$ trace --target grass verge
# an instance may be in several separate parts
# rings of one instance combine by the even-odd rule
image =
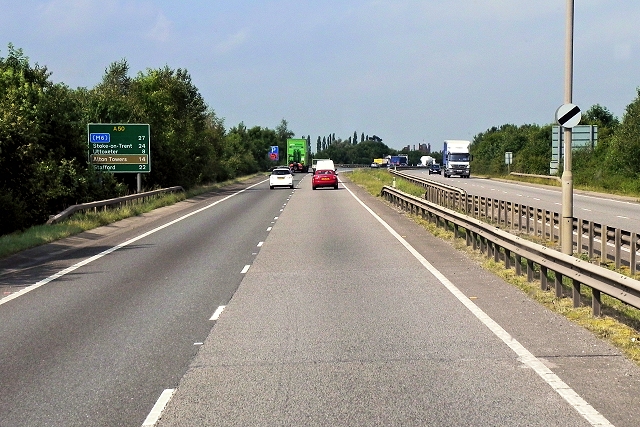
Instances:
[[[591,313],[591,290],[584,285],[581,290],[581,306],[574,309],[572,299],[567,297],[557,298],[554,289],[545,292],[540,288],[539,281],[528,282],[526,276],[517,275],[514,268],[506,269],[503,262],[495,262],[493,258],[488,258],[482,253],[467,246],[463,239],[455,238],[452,230],[442,228],[417,216],[408,214],[407,215],[435,236],[448,241],[458,250],[465,252],[472,259],[507,282],[517,287],[531,298],[551,310],[578,324],[601,338],[606,340],[621,351],[628,358],[640,366],[640,315],[639,310],[607,295],[602,294],[602,317],[594,317]],[[359,170],[349,174],[350,179],[373,195],[379,196],[383,185],[391,185],[392,176],[385,171]],[[425,190],[400,178],[396,178],[396,188],[416,196],[421,196]],[[572,285],[567,281],[563,286],[563,295],[570,295]],[[549,281],[553,283],[554,276],[550,273]]]
[[[121,207],[98,212],[80,212],[57,224],[45,224],[32,227],[22,232],[18,232],[7,235],[0,236],[0,259],[24,250],[74,235],[95,228],[113,223],[126,218],[143,214],[164,206],[168,206],[189,198],[235,183],[244,181],[262,174],[255,174],[233,180],[215,184],[193,188],[183,193],[171,193],[143,202],[135,203]]]

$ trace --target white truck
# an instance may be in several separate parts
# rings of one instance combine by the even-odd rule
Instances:
[[[429,156],[421,156],[420,159],[420,163],[416,166],[421,167],[428,167],[433,163],[435,159],[433,157]]]
[[[445,178],[455,175],[465,178],[469,178],[470,174],[470,161],[473,157],[470,155],[469,148],[472,142],[464,140],[444,140],[443,157],[443,174]]]

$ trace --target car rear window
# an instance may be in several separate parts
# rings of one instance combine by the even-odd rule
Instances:
[[[316,174],[334,174],[334,171],[328,170],[320,170],[316,171]]]
[[[285,169],[277,169],[272,172],[273,175],[286,175],[290,173],[290,171]]]

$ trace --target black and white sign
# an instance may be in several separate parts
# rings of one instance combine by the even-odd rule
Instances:
[[[556,120],[559,125],[565,128],[572,128],[580,123],[581,117],[581,112],[578,106],[571,104],[565,104],[556,109]]]

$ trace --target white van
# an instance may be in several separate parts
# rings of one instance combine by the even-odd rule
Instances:
[[[313,160],[312,158],[312,174],[317,168],[316,169],[317,162],[320,162],[330,160],[330,159],[319,159],[314,158]]]
[[[336,169],[333,161],[329,159],[318,159],[315,165],[314,172],[314,174],[316,170],[331,170],[335,171]]]

